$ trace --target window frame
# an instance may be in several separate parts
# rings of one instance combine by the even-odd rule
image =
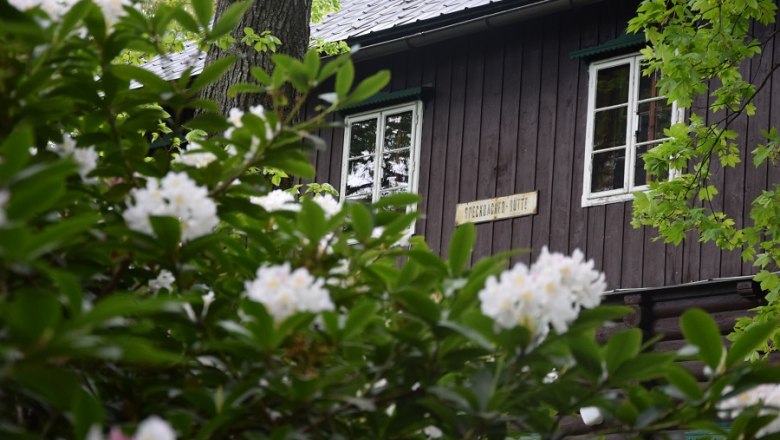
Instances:
[[[594,62],[589,65],[587,118],[586,127],[586,145],[584,157],[582,197],[581,203],[582,207],[595,206],[633,200],[633,192],[648,190],[648,185],[634,185],[638,146],[653,144],[659,140],[636,142],[636,132],[639,126],[639,87],[641,76],[641,62],[643,58],[642,54],[632,53]],[[593,166],[596,105],[597,79],[598,71],[623,65],[629,65],[629,82],[628,86],[629,94],[627,104],[629,114],[627,118],[625,143],[623,147],[626,151],[624,163],[623,187],[594,193],[591,189]],[[684,119],[684,110],[678,106],[676,102],[672,102],[670,124],[678,123]],[[675,174],[671,170],[670,179]],[[617,150],[622,147],[613,147]]]
[[[386,124],[386,116],[412,110],[412,127],[409,161],[409,182],[407,192],[412,193],[417,193],[419,180],[419,166],[422,125],[422,101],[418,101],[388,106],[348,115],[344,120],[345,129],[342,150],[341,179],[340,186],[340,201],[343,203],[351,199],[346,196],[346,188],[350,157],[349,158],[352,124],[377,118],[377,126],[375,144],[374,178],[372,186],[371,204],[381,199],[382,165],[383,160],[379,160],[384,151],[384,142],[383,135]],[[417,208],[412,206],[412,210]]]

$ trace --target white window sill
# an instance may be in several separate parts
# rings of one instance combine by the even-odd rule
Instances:
[[[628,193],[624,193],[602,196],[592,195],[589,197],[584,196],[581,203],[581,207],[587,207],[598,206],[615,203],[630,201],[634,199],[633,192],[646,190],[646,187],[639,187]]]

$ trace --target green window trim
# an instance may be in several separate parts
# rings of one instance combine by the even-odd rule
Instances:
[[[644,34],[624,34],[603,44],[577,50],[570,53],[570,59],[582,59],[585,61],[590,61],[597,58],[604,58],[621,53],[635,50],[645,45],[646,41]]]
[[[381,92],[359,103],[342,108],[339,112],[344,115],[362,112],[404,102],[419,101],[423,101],[429,97],[433,91],[433,87],[429,86],[419,86],[391,92]]]

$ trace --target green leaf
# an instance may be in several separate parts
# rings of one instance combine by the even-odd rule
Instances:
[[[352,338],[363,332],[365,328],[374,318],[377,312],[377,306],[375,302],[368,300],[364,300],[353,306],[348,315],[344,325],[343,338],[348,339]]]
[[[616,333],[610,338],[604,349],[604,356],[606,363],[608,373],[610,374],[617,370],[624,362],[635,357],[639,353],[642,341],[642,333],[640,329],[633,328]]]
[[[316,203],[310,200],[304,199],[302,203],[301,209],[297,216],[298,221],[298,225],[301,231],[311,242],[317,245],[327,232],[327,224],[324,212]]]
[[[730,367],[742,361],[758,348],[765,344],[778,327],[778,322],[773,320],[766,322],[755,322],[742,332],[738,334],[738,337],[731,346],[727,354],[726,362],[726,366]]]
[[[430,297],[427,293],[411,288],[405,288],[394,292],[394,295],[407,310],[411,314],[418,316],[422,318],[430,323],[434,323],[438,321],[440,316],[440,311],[439,307]]]
[[[347,96],[354,80],[354,68],[353,63],[348,61],[338,69],[336,76],[335,87],[335,91],[339,98],[342,99]]]
[[[127,81],[134,80],[143,85],[145,90],[157,93],[172,91],[170,83],[164,80],[150,71],[140,67],[127,64],[111,64],[110,72],[116,76]]]
[[[246,10],[252,5],[252,1],[240,1],[231,4],[221,16],[219,20],[213,25],[211,36],[215,38],[218,38],[226,34],[230,33],[235,29]]]
[[[304,64],[306,68],[307,74],[310,82],[316,79],[320,68],[320,57],[317,50],[314,48],[310,48],[307,52],[304,59]]]
[[[33,291],[20,291],[10,306],[10,311],[6,317],[14,334],[26,343],[30,343],[39,339],[47,339],[53,336],[53,332],[62,318],[61,307],[56,298],[48,293]]]
[[[373,204],[376,208],[399,207],[417,204],[422,198],[417,194],[409,193],[396,193],[382,198]]]
[[[342,103],[344,105],[354,104],[359,103],[374,95],[387,85],[390,79],[390,72],[387,70],[382,70],[360,82]]]
[[[31,156],[30,149],[34,144],[34,136],[32,128],[25,124],[18,124],[5,140],[0,146],[0,152],[2,152],[2,160],[0,160],[0,182],[6,182],[26,165]]]
[[[39,213],[47,211],[61,199],[65,192],[65,185],[64,181],[67,175],[74,173],[76,169],[75,164],[68,160],[59,160],[42,167],[34,169],[35,172],[25,179],[17,182],[11,186],[11,198],[6,211],[9,218],[22,220],[31,218]],[[27,171],[33,171],[32,167]]]
[[[179,23],[184,29],[190,32],[197,33],[199,30],[199,26],[197,22],[193,18],[193,17],[184,10],[180,8],[175,8],[173,12],[173,19]]]
[[[710,315],[700,309],[690,309],[683,314],[680,320],[680,325],[685,338],[693,345],[699,349],[699,356],[713,371],[717,372],[724,356],[724,349],[720,333],[717,325]]]
[[[101,217],[98,213],[90,212],[77,216],[64,218],[33,235],[27,243],[26,253],[28,259],[34,259],[44,254],[59,248],[62,244],[84,232],[86,230],[97,224]]]
[[[455,230],[450,241],[449,254],[449,262],[451,273],[455,276],[460,275],[471,256],[476,237],[475,227],[471,222],[460,226]]]
[[[202,113],[189,120],[184,126],[193,130],[201,130],[212,133],[226,130],[230,126],[223,115],[212,113]]]
[[[108,296],[94,304],[93,308],[80,316],[67,322],[68,328],[78,328],[91,325],[98,325],[108,320],[121,316],[142,316],[174,311],[179,312],[181,308],[178,302],[173,301],[169,298],[162,297],[152,298],[146,298],[133,294],[116,293]]]
[[[600,349],[592,332],[584,332],[571,335],[571,343],[569,344],[572,354],[577,362],[577,365],[589,376],[594,380],[600,380],[602,373],[602,358]]]
[[[409,257],[418,262],[428,270],[434,270],[441,276],[446,276],[449,268],[443,260],[428,250],[418,249],[414,249],[409,252]]]
[[[350,211],[352,222],[352,226],[355,232],[355,236],[358,240],[363,241],[367,240],[370,237],[373,230],[373,224],[370,211],[368,209],[363,203],[352,203],[350,206]]]
[[[161,248],[170,253],[177,249],[181,240],[181,225],[178,219],[170,216],[150,216],[149,219],[151,226],[154,231]]]
[[[71,410],[73,417],[74,438],[79,439],[87,438],[87,433],[93,425],[102,426],[104,417],[102,405],[95,397],[80,387],[75,393]]]
[[[667,367],[666,377],[670,384],[682,393],[688,397],[695,400],[702,399],[703,393],[699,384],[695,377],[686,369],[676,364],[672,364]]]
[[[208,27],[211,21],[213,14],[213,0],[192,0],[192,6],[199,23],[203,27]]]
[[[227,70],[234,64],[236,57],[234,56],[226,56],[228,57],[221,58],[206,66],[193,82],[189,89],[190,94],[194,95],[195,93],[199,91],[207,85],[214,82],[224,75]],[[241,3],[235,3],[230,7],[232,7]]]

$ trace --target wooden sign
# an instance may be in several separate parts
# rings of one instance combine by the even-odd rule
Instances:
[[[465,223],[477,223],[502,219],[537,214],[538,191],[531,192],[458,204],[456,210],[456,217],[455,221],[457,225]]]

